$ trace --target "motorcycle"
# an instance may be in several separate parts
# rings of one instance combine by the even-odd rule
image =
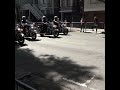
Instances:
[[[27,37],[32,37],[32,40],[36,40],[37,36],[37,32],[36,28],[33,23],[31,25],[30,23],[23,26],[23,32],[26,38]]]
[[[53,32],[52,32],[54,36],[54,37],[58,37],[59,33],[59,31],[57,27],[57,25],[53,25]]]
[[[18,41],[20,45],[21,44],[24,44],[25,39],[24,38],[24,34],[22,33],[23,31],[23,29],[17,26],[15,29],[15,41]]]
[[[43,37],[45,35],[54,35],[55,38],[59,36],[59,31],[57,27],[57,25],[53,25],[52,23],[42,23],[38,25],[38,29],[41,37]]]
[[[60,24],[59,27],[59,33],[64,33],[62,34],[66,35],[68,34],[68,30],[65,24]]]

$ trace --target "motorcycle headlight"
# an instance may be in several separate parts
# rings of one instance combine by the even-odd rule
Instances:
[[[20,28],[18,28],[18,31],[20,31]]]
[[[32,26],[31,28],[33,29],[35,27]]]
[[[23,31],[23,29],[19,30],[22,31]]]
[[[54,28],[58,27],[56,26],[58,25],[53,25]]]
[[[21,36],[24,37],[24,34],[22,32]]]
[[[35,29],[34,32],[37,32]]]

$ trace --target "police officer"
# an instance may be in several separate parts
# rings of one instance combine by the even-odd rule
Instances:
[[[45,16],[43,16],[42,19],[42,24],[43,32],[45,33],[47,30],[48,25],[47,21],[47,17]]]
[[[53,24],[58,26],[56,27],[58,28],[59,27],[59,23],[58,18],[57,16],[54,16]]]
[[[23,27],[23,31],[24,33],[28,32],[29,28],[27,24],[28,22],[26,16],[22,16],[21,25],[22,29]]]
[[[21,24],[22,23],[23,24],[27,23],[27,21],[26,16],[22,16]]]

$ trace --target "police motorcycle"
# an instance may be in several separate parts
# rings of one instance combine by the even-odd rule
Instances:
[[[43,37],[45,35],[54,35],[54,37],[58,37],[59,35],[59,31],[57,27],[57,25],[55,25],[51,22],[47,22],[47,20],[45,19],[47,19],[45,15],[44,17],[43,15],[41,24],[38,25],[38,29],[41,37]]]
[[[36,40],[37,36],[37,28],[35,27],[35,23],[28,21],[27,21],[25,16],[22,17],[21,27],[23,28],[23,32],[26,38],[27,37],[32,37],[32,40]]]
[[[59,33],[64,33],[62,34],[67,35],[68,33],[68,29],[66,25],[67,24],[61,23],[59,25]]]
[[[36,40],[37,36],[37,31],[35,26],[34,23],[29,23],[31,22],[23,24],[22,23],[23,30],[23,34],[24,32],[25,37],[32,37],[32,40]]]
[[[15,41],[16,41],[20,44],[24,44],[25,39],[24,38],[23,30],[18,23],[15,27]]]

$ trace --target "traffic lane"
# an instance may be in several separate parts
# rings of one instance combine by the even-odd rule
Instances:
[[[60,35],[61,38],[53,38],[41,37],[41,39],[47,41],[45,40],[52,41],[56,41],[54,42],[58,41],[62,42],[61,41],[67,42],[68,40],[69,43],[73,43],[74,45],[74,43],[86,45],[89,47],[90,46],[91,47],[92,46],[96,46],[97,47],[102,46],[99,48],[103,48],[101,47],[105,46],[105,38],[102,38],[106,35],[101,35],[97,34],[99,35],[94,34],[90,34],[86,33],[88,34],[76,32],[71,32],[67,35]],[[39,34],[38,37],[39,39]]]
[[[67,35],[59,35],[59,38],[48,38],[52,36],[53,35],[48,35],[44,37],[40,37],[39,33],[38,36],[38,38],[41,38],[43,40],[47,40],[47,39],[52,41],[57,40],[61,41],[64,40],[62,41],[68,40],[72,41],[81,42],[87,43],[89,39],[89,41],[93,41],[88,43],[94,43],[94,44],[99,40],[98,44],[99,43],[102,44],[105,39],[106,38],[102,38],[106,35],[99,34],[95,34],[83,33],[75,32],[71,32]]]
[[[78,42],[79,41],[69,39],[66,40],[67,37],[62,40],[63,39],[54,39],[43,37],[42,38],[40,37],[38,38],[43,39],[39,42],[37,42],[36,41],[35,46],[39,46],[38,47],[42,45],[42,46],[47,46],[43,49],[45,50],[47,47],[47,49],[49,48],[50,50],[48,51],[51,51],[51,53],[56,54],[52,52],[61,51],[59,52],[61,52],[65,50],[69,51],[66,53],[70,53],[67,55],[71,55],[70,51],[71,52],[74,51],[76,52],[75,55],[79,55],[78,54],[82,56],[82,54],[85,58],[85,56],[89,57],[87,56],[92,55],[90,56],[95,55],[93,56],[97,55],[100,57],[98,57],[99,59],[102,55],[104,57],[105,52],[103,51],[105,51],[104,47],[105,49],[104,45],[105,47],[104,43],[104,39],[103,42],[101,38],[94,38],[97,40],[94,40],[90,39],[89,37],[87,42],[89,42],[87,43],[83,40],[87,40],[86,38],[82,40],[82,39]],[[57,54],[59,55],[63,54],[61,53]],[[32,44],[35,44],[31,42],[29,42]],[[77,35],[74,36],[78,37]],[[89,43],[90,41],[92,44]],[[95,43],[96,43],[98,44],[93,44]],[[74,33],[77,34],[79,33]],[[39,45],[40,43],[41,45]],[[49,47],[50,45],[50,48]]]
[[[99,48],[99,50],[96,49],[96,47],[94,51],[93,48],[84,46],[84,44],[83,43],[79,43],[66,41],[60,41],[62,42],[58,41],[53,42],[55,41],[51,42],[53,41],[46,41],[34,42],[36,43],[25,41],[29,44],[32,44],[28,46],[31,48],[37,49],[35,51],[39,49],[39,48],[42,49],[42,48],[47,50],[50,49],[49,51],[54,52],[61,51],[65,52],[64,51],[68,53],[75,52],[71,54],[80,54],[78,53],[91,55],[94,54],[92,55],[103,54],[104,56],[104,50]]]
[[[89,51],[89,49],[88,48],[83,48],[82,46],[83,46],[85,45],[81,44],[81,48],[82,49],[84,50],[79,50],[77,48],[79,47],[78,44],[68,43],[68,41],[62,42],[61,43],[58,41],[54,41],[57,40],[61,40],[59,39],[54,39],[44,38],[43,36],[43,39],[41,38],[43,40],[39,41],[31,42],[29,41],[25,42],[29,45],[24,47],[28,48],[33,49],[34,53],[33,51],[33,54],[40,58],[41,55],[47,55],[45,54],[51,55],[55,55],[56,53],[56,56],[67,57],[67,56],[70,57],[71,60],[80,65],[90,66],[91,65],[96,64],[95,66],[99,67],[98,70],[95,71],[95,70],[92,71],[99,72],[98,74],[102,75],[103,77],[105,76],[100,73],[103,72],[104,74],[104,61],[101,59],[104,59],[103,55],[102,54],[100,55],[101,52],[97,52],[99,53],[96,55],[96,54],[92,52],[93,54],[91,55],[88,55],[92,53],[84,53]],[[100,86],[100,85],[103,86],[103,88],[100,90],[104,90],[104,85],[104,81],[102,82],[98,80],[99,85],[98,84],[96,84],[92,85],[92,86],[96,85]],[[98,56],[96,60],[95,59],[96,57],[98,54],[99,58]],[[92,55],[94,55],[95,57],[92,57]],[[72,50],[71,48],[70,46],[72,46]],[[98,46],[95,47],[99,48]],[[83,52],[78,52],[81,51]],[[80,54],[83,53],[85,54]],[[87,49],[85,50],[83,49]],[[101,87],[97,87],[99,88]],[[101,57],[102,55],[102,58]]]
[[[53,43],[51,39],[51,42],[49,39],[48,41],[42,40],[43,41],[32,43],[34,42],[28,42],[29,44],[31,43],[32,45],[29,45],[29,48],[31,48],[35,51],[34,52],[33,54],[38,57],[41,55],[39,54],[50,54],[55,55],[61,57],[65,57],[63,56],[69,57],[74,61],[79,64],[88,65],[93,65],[97,66],[101,69],[102,69],[104,75],[104,49],[91,49],[91,47],[84,47],[84,45],[82,46],[81,44],[81,46],[74,44],[67,43],[63,42],[65,43],[60,43],[55,41],[55,43],[53,40]],[[100,73],[99,71],[98,73]]]
[[[59,48],[63,50],[65,49],[70,50],[70,49],[79,51],[79,49],[83,49],[89,52],[89,51],[99,53],[103,53],[104,55],[104,51],[105,45],[104,44],[104,40],[96,39],[97,40],[89,39],[89,37],[87,41],[87,39],[79,39],[79,41],[76,39],[70,39],[66,37],[62,38],[64,39],[60,39],[56,38],[58,39],[53,39],[45,37],[39,37],[37,38],[42,40],[39,42],[40,41],[35,41],[35,43],[37,46],[41,46],[38,44],[42,44],[40,45],[44,44],[49,47],[49,46],[53,48],[54,47]],[[29,42],[32,44],[32,43],[35,44],[33,42]],[[77,35],[76,37],[78,37]]]
[[[66,40],[78,42],[82,43],[82,42],[86,44],[87,45],[91,45],[92,47],[93,44],[97,46],[104,45],[106,44],[104,44],[105,42],[105,38],[102,38],[106,36],[103,34],[96,34],[86,33],[72,32],[70,33],[68,34],[70,35],[65,36],[61,36],[64,37],[60,39],[62,40]],[[96,42],[97,42],[97,43],[96,44]]]

